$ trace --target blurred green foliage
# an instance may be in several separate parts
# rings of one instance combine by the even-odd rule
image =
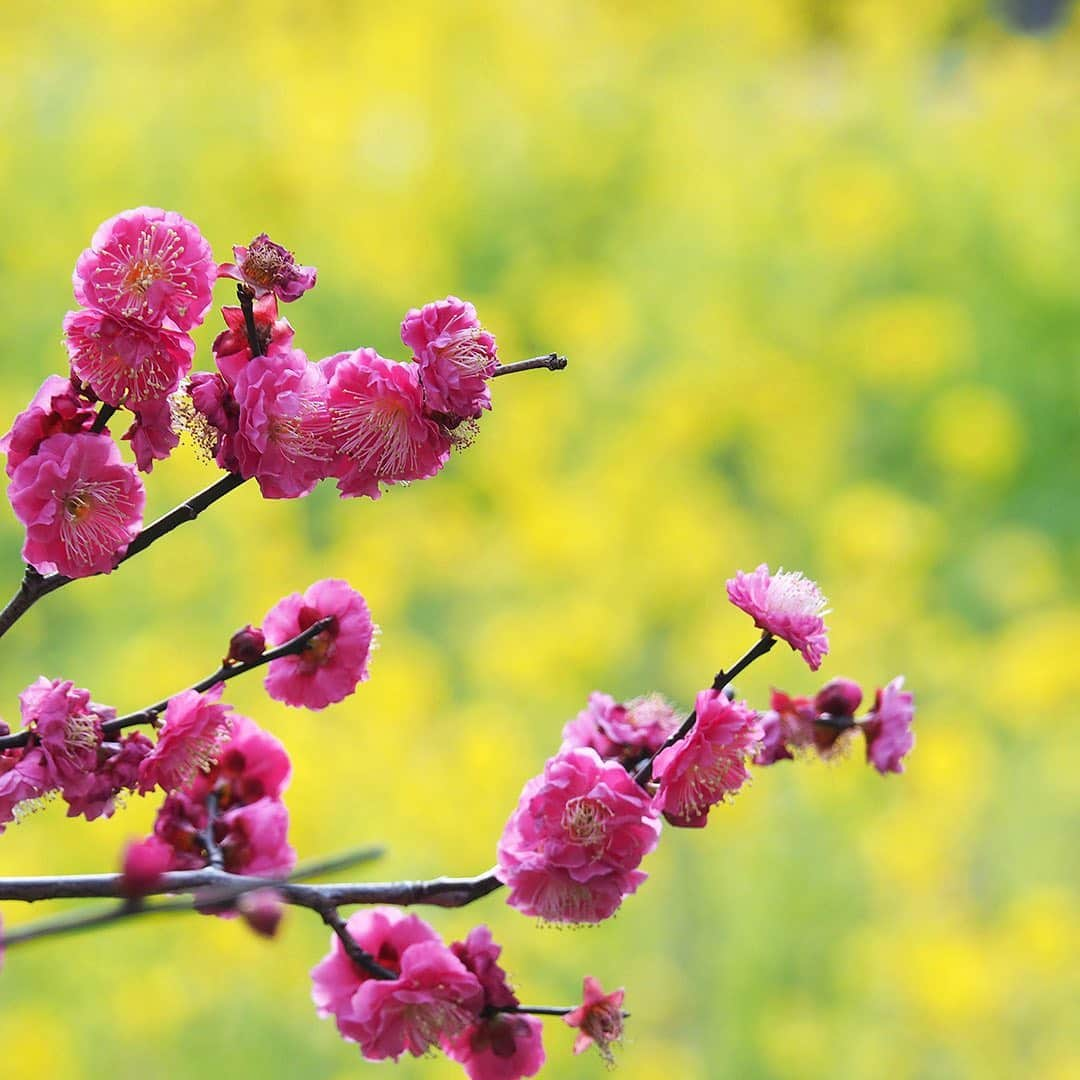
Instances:
[[[38,673],[68,678],[128,711],[211,670],[232,630],[319,576],[345,576],[366,594],[384,633],[370,684],[325,715],[290,711],[268,701],[257,681],[231,684],[228,700],[283,737],[294,755],[294,843],[306,857],[373,840],[390,845],[379,878],[477,872],[489,866],[505,815],[593,688],[625,697],[656,689],[683,703],[751,642],[751,627],[723,598],[724,577],[765,560],[815,576],[830,599],[833,652],[822,672],[878,685],[902,671],[918,697],[917,745],[906,776],[880,778],[858,760],[771,768],[703,833],[669,831],[647,867],[654,876],[608,925],[570,933],[536,927],[494,897],[466,911],[426,913],[448,938],[487,920],[527,1002],[574,1003],[585,972],[626,990],[633,1017],[620,1068],[624,1077],[1074,1077],[1080,1073],[1075,1027],[1080,664],[1078,429],[1080,326],[1080,19],[1042,37],[1020,37],[974,0],[665,3],[189,3],[183,6],[92,0],[8,8],[0,44],[0,301],[6,422],[65,357],[58,336],[74,260],[101,219],[140,203],[179,209],[204,229],[220,258],[264,228],[320,269],[320,287],[288,313],[312,358],[364,344],[404,359],[396,328],[406,308],[452,292],[474,300],[507,361],[559,349],[571,368],[499,381],[478,441],[435,480],[370,501],[339,502],[331,488],[300,502],[263,502],[247,487],[113,576],[83,582],[42,602],[3,643],[3,713],[17,716],[16,693]],[[298,911],[273,946],[214,918],[149,922],[12,952],[0,981],[0,1071],[7,1080],[227,1076],[343,1078],[373,1070],[313,1012],[306,973],[326,949],[326,930]],[[114,866],[122,841],[148,829],[154,805],[139,799],[109,823],[67,822],[56,804],[2,837],[0,874],[93,871]],[[818,683],[786,648],[750,670],[738,689],[760,705],[773,685],[810,693]],[[185,448],[150,478],[151,511],[162,510],[213,479]],[[598,1076],[599,1060],[570,1057],[571,1032],[548,1024],[550,1075]],[[21,536],[10,514],[0,521],[0,564],[15,589]],[[460,1076],[452,1063],[407,1061],[395,1076]],[[9,923],[43,913],[4,905]],[[218,322],[201,330],[202,366]]]

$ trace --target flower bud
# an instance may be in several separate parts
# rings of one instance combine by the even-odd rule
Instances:
[[[814,707],[818,713],[825,713],[835,718],[852,717],[862,701],[863,694],[860,686],[852,680],[844,678],[836,678],[827,683],[818,693],[814,700]]]
[[[269,938],[275,937],[284,912],[284,905],[279,893],[271,888],[256,890],[242,894],[237,901],[237,907],[247,925],[258,935]]]
[[[130,843],[125,850],[121,882],[121,888],[125,896],[131,899],[139,899],[149,894],[159,883],[165,871],[169,869],[172,859],[172,849],[156,836],[152,835],[143,840]]]
[[[265,640],[262,630],[249,624],[243,628],[234,633],[230,640],[228,653],[224,662],[226,666],[233,664],[250,664],[260,658],[265,649]]]

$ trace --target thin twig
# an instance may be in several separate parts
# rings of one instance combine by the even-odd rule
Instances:
[[[313,638],[330,627],[335,620],[335,616],[327,616],[312,625],[285,643],[265,652],[253,661],[231,665],[224,665],[187,689],[203,692],[218,684],[223,683],[283,657],[300,653]],[[147,707],[102,723],[102,730],[105,735],[112,735],[128,727],[151,722],[166,709],[176,693]],[[28,729],[21,730],[0,738],[0,751],[26,745],[32,732]]]
[[[496,377],[528,370],[546,369],[553,371],[563,370],[567,367],[568,361],[565,357],[555,353],[545,355],[497,367],[491,377]]]

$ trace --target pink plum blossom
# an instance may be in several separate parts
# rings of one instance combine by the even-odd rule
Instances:
[[[698,693],[696,701],[696,721],[687,736],[658,753],[653,763],[653,775],[660,784],[653,804],[672,824],[684,827],[704,827],[711,807],[737,792],[749,777],[745,760],[764,736],[759,715],[743,702],[732,702],[721,692],[708,689]]]
[[[68,805],[68,817],[85,816],[88,821],[112,816],[123,793],[136,790],[138,783],[138,772],[141,762],[153,750],[153,744],[147,736],[140,732],[131,732],[121,737],[118,742],[103,742],[98,749],[98,762],[89,785],[78,794],[68,791],[63,794]]]
[[[107,434],[60,434],[44,439],[36,453],[21,463],[13,475],[8,494],[16,516],[28,529],[23,550],[24,559],[42,574],[58,572],[71,578],[111,572],[141,528],[146,493],[134,467],[122,461],[117,446]]]
[[[327,388],[325,375],[297,349],[251,359],[239,373],[234,391],[239,410],[235,449],[240,475],[256,479],[265,498],[294,498],[306,495],[329,473],[333,456],[328,435]]]
[[[241,307],[228,306],[221,309],[228,328],[215,338],[212,348],[219,371],[232,383],[236,381],[244,367],[253,355],[248,338],[245,318]],[[291,351],[291,343],[294,336],[294,330],[287,320],[279,315],[276,298],[270,293],[253,303],[253,316],[260,355],[269,355]]]
[[[487,381],[498,366],[495,340],[480,324],[472,304],[452,296],[409,311],[401,326],[401,339],[412,350],[419,369],[426,407],[429,412],[453,418],[475,418],[491,406]]]
[[[728,597],[733,604],[749,614],[760,629],[787,642],[792,649],[801,653],[811,670],[817,670],[828,651],[827,629],[823,620],[827,602],[815,583],[798,572],[779,571],[771,576],[767,564],[761,564],[752,574],[737,572],[736,577],[727,581]]]
[[[632,894],[648,875],[637,869],[641,859],[656,846],[661,828],[648,796],[618,763],[603,761],[591,747],[561,751],[547,762],[544,773],[526,783],[517,808],[510,817],[498,845],[497,876],[510,890],[507,902],[518,910],[551,922],[599,922],[613,914],[626,895]]]
[[[914,711],[913,693],[903,690],[904,678],[899,676],[877,693],[874,709],[860,724],[866,740],[866,751],[867,761],[883,774],[890,772],[901,773],[905,770],[903,759],[914,747],[914,735],[911,729]]]
[[[0,833],[8,822],[19,819],[30,809],[37,807],[51,789],[51,771],[42,750],[35,747],[26,750],[20,749],[0,755]]]
[[[196,227],[177,213],[156,208],[142,207],[120,213],[104,222],[94,234],[90,247],[79,256],[73,278],[76,299],[83,305],[155,327],[167,326],[184,332],[201,323],[211,301],[211,289],[218,272],[209,245]]]
[[[478,1017],[484,998],[479,979],[440,940],[432,928],[420,918],[389,907],[373,907],[352,915],[345,927],[357,945],[395,978],[377,979],[351,961],[337,935],[331,938],[331,951],[311,972],[313,984],[312,996],[320,1017],[333,1016],[343,1038],[358,1043],[367,1059],[399,1058],[406,1051],[418,1057],[443,1038],[452,1038]]]
[[[297,264],[292,253],[270,239],[266,233],[261,233],[247,246],[233,246],[235,263],[220,264],[217,275],[239,281],[257,298],[272,295],[283,302],[293,302],[316,284],[317,268]]]
[[[282,645],[325,618],[332,617],[335,622],[314,637],[300,653],[274,660],[269,665],[265,685],[270,697],[292,706],[319,709],[342,700],[354,692],[358,684],[368,678],[367,662],[376,630],[365,599],[342,579],[325,579],[310,586],[304,594],[294,593],[280,600],[266,616],[262,627],[269,647]]]
[[[96,410],[91,402],[77,391],[70,379],[51,374],[45,380],[26,409],[17,415],[10,430],[0,440],[0,452],[7,454],[6,470],[9,477],[13,475],[17,467],[29,457],[36,453],[42,441],[55,434],[75,434],[89,430],[96,417]]]
[[[171,847],[173,869],[195,869],[206,865],[208,858],[204,836],[209,824],[207,806],[212,795],[215,807],[213,836],[229,872],[276,876],[288,873],[295,863],[295,852],[288,841],[289,812],[280,798],[292,774],[289,758],[281,742],[246,717],[233,713],[229,735],[215,747],[216,760],[206,771],[196,773],[179,789],[169,795],[159,812],[154,827],[155,834]]]
[[[330,357],[319,363],[329,377],[330,432],[339,460],[335,471],[342,496],[380,497],[379,484],[407,482],[434,476],[449,458],[450,440],[445,431],[426,414],[417,364],[397,363],[383,358],[368,347]]]
[[[191,367],[195,345],[189,334],[146,325],[134,320],[91,309],[69,312],[63,322],[64,335],[73,375],[85,383],[100,400],[112,406],[135,405],[161,399],[174,392]]]
[[[227,809],[214,823],[214,835],[224,858],[224,868],[231,873],[278,877],[287,875],[295,865],[296,853],[288,841],[289,816],[287,808],[280,799],[266,797]]]
[[[212,459],[223,469],[230,472],[239,472],[236,448],[240,409],[229,381],[219,373],[197,372],[188,379],[187,390],[191,401],[192,413],[188,420],[187,427],[198,450],[208,459]]]
[[[629,770],[660,749],[666,739],[678,728],[680,720],[671,705],[658,695],[637,698],[625,703],[618,703],[609,695],[596,691],[589,696],[587,707],[564,726],[561,750],[591,746],[603,759],[619,761]]]
[[[217,793],[219,807],[223,809],[250,803],[263,798],[279,799],[291,779],[291,762],[282,742],[246,716],[233,714],[232,728],[226,741],[222,743],[216,762],[208,772],[197,774],[186,788],[197,799],[202,799],[211,792]]]
[[[580,1030],[574,1045],[574,1054],[580,1054],[594,1043],[607,1065],[615,1064],[610,1046],[621,1041],[623,1030],[622,1007],[625,991],[621,988],[605,996],[596,978],[586,975],[583,986],[583,1004],[565,1016],[564,1021],[570,1026]]]
[[[153,751],[139,765],[139,789],[143,794],[159,787],[168,792],[174,791],[195,778],[198,773],[209,771],[217,759],[232,726],[232,714],[229,706],[220,702],[224,684],[218,683],[207,691],[185,690],[170,699],[165,711],[164,723]]]
[[[61,789],[65,797],[80,798],[90,791],[94,784],[94,774],[98,764],[98,750],[102,740],[102,714],[110,718],[116,713],[92,704],[89,691],[75,687],[71,681],[51,680],[41,676],[20,694],[20,705],[24,726],[33,732],[33,744],[40,748],[46,768],[46,789]]]
[[[354,1015],[361,1033],[359,1041],[363,1055],[370,1060],[397,1059],[406,1051],[414,1056],[421,1056],[443,1039],[453,1038],[478,1017],[483,998],[477,979],[441,941],[429,941],[413,945],[402,954],[400,975],[396,980],[368,979],[357,991],[353,1000]]]
[[[152,470],[154,461],[167,459],[179,443],[179,435],[175,428],[172,409],[168,398],[143,402],[133,407],[135,421],[122,438],[130,442],[140,471],[148,473]]]
[[[449,948],[477,978],[483,992],[483,1005],[478,1018],[456,1036],[443,1038],[442,1047],[449,1057],[463,1065],[470,1080],[514,1080],[535,1075],[544,1063],[545,1055],[542,1043],[542,1025],[536,1017],[497,1011],[520,1003],[509,985],[505,971],[497,963],[502,948],[495,944],[487,927],[479,925],[470,932],[465,942],[453,942]]]

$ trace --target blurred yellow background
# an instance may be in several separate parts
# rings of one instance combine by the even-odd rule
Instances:
[[[507,361],[558,349],[571,367],[499,380],[478,440],[435,480],[370,501],[339,502],[331,486],[300,502],[261,502],[251,484],[120,571],[45,599],[2,643],[0,712],[16,720],[18,691],[39,673],[72,679],[127,712],[211,671],[231,631],[321,576],[345,576],[367,596],[383,634],[371,681],[343,705],[316,715],[270,703],[256,679],[231,684],[226,699],[284,738],[294,757],[293,838],[303,858],[380,840],[391,853],[369,873],[380,878],[476,873],[490,866],[504,818],[593,688],[625,698],[656,689],[683,704],[753,640],[748,620],[725,602],[723,579],[762,561],[807,571],[830,597],[833,652],[820,673],[880,685],[902,671],[917,696],[917,744],[906,776],[881,778],[861,762],[779,764],[700,832],[670,830],[646,866],[654,876],[611,922],[587,931],[541,929],[494,897],[461,912],[422,911],[448,939],[489,922],[525,1002],[574,1004],[585,972],[626,990],[630,1021],[622,1077],[1076,1078],[1077,880],[1080,508],[1077,491],[1080,324],[1080,18],[1028,35],[977,0],[413,4],[89,1],[9,6],[0,43],[0,316],[5,427],[47,373],[64,368],[60,332],[74,261],[100,220],[139,203],[178,209],[204,229],[219,259],[263,229],[320,269],[319,288],[287,312],[311,358],[366,344],[404,360],[396,328],[406,308],[453,292],[474,301]],[[293,912],[272,946],[235,925],[192,915],[13,950],[0,977],[0,1072],[6,1080],[228,1076],[345,1078],[375,1070],[313,1014],[307,972],[326,950],[327,933],[308,912]],[[124,840],[149,829],[155,801],[139,799],[108,823],[67,822],[56,804],[0,838],[0,874],[111,869]],[[773,685],[808,694],[821,683],[784,647],[750,670],[738,689],[760,706]],[[215,478],[185,447],[149,479],[154,515]],[[599,1076],[599,1059],[571,1057],[572,1032],[548,1022],[549,1076]],[[0,579],[15,590],[21,533],[9,513],[0,522]],[[456,1064],[408,1060],[394,1076],[454,1077]],[[221,319],[214,313],[199,334],[202,367]],[[46,913],[4,904],[9,924]]]

